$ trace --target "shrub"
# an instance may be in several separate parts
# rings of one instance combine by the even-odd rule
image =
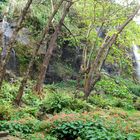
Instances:
[[[136,125],[131,124],[132,119],[125,111],[124,113],[122,109],[116,110],[116,109],[111,111],[109,110],[96,109],[94,112],[74,113],[67,114],[63,113],[57,114],[44,121],[40,123],[40,130],[46,130],[47,134],[51,134],[51,135],[56,137],[61,140],[69,140],[78,138],[84,140],[95,139],[96,140],[102,139],[104,140],[108,139],[115,140],[119,139],[124,140],[129,140],[132,135],[132,138],[137,140],[138,137],[139,139],[139,130]],[[120,111],[119,112],[119,113],[116,112]],[[93,125],[88,125],[91,124]]]
[[[86,101],[84,101],[80,99],[75,98],[75,100],[74,98],[70,107],[71,109],[72,110],[77,112],[82,111],[89,111],[94,109],[94,108],[91,104]]]
[[[127,87],[130,92],[131,93],[137,96],[140,96],[140,88],[139,83],[135,83],[132,79],[123,79],[119,78],[122,82],[123,84],[127,86]]]
[[[32,133],[33,129],[34,128],[30,125],[26,124],[22,124],[15,122],[8,122],[2,121],[4,122],[0,122],[0,131],[10,131],[8,132],[13,134],[17,132],[17,131],[25,134],[28,133]]]
[[[10,119],[13,112],[13,109],[11,105],[7,102],[8,103],[3,103],[5,104],[0,103],[0,120],[9,120]]]
[[[74,111],[78,112],[85,111],[90,111],[88,110],[93,109],[93,106],[89,103],[87,103],[87,102],[80,99],[74,98],[74,97],[69,95],[65,93],[61,93],[54,91],[56,92],[51,93],[45,98],[40,107],[40,111],[45,112],[43,113],[48,113],[52,114],[54,113],[58,113],[62,111]]]
[[[15,135],[19,134],[17,133],[26,134],[30,134],[38,130],[38,128],[39,122],[35,120],[31,120],[23,119],[24,120],[14,121],[0,121],[0,131],[7,131],[12,134]]]
[[[135,109],[140,110],[140,99],[138,99],[134,104]]]
[[[72,98],[66,94],[65,93],[61,93],[56,92],[49,94],[43,102],[41,106],[41,107],[43,110],[43,112],[50,113],[57,113],[61,112],[64,108],[70,108],[71,102],[72,102]]]
[[[110,106],[110,102],[107,100],[101,95],[95,95],[90,97],[89,96],[88,102],[95,105],[99,107],[106,108],[109,106]]]
[[[20,80],[20,79],[18,79],[19,81],[14,82],[16,83],[10,83],[12,84],[4,82],[1,93],[0,92],[0,97],[4,100],[2,101],[8,102],[12,102],[15,98],[17,94],[19,86]],[[25,104],[33,106],[40,106],[38,105],[42,103],[41,102],[39,98],[33,94],[31,88],[33,84],[32,82],[28,82],[28,87],[24,89],[26,90],[24,90],[25,94],[23,96],[22,100],[23,100]]]
[[[128,138],[129,137],[125,134],[123,134],[119,131],[113,129],[109,129],[105,127],[104,126],[101,120],[100,120],[93,122],[89,121],[85,122],[79,121],[69,122],[65,122],[61,124],[57,124],[57,125],[52,131],[51,129],[51,133],[57,137],[58,139],[63,140],[61,139],[70,140],[74,140],[78,138],[78,137],[84,140],[94,139],[95,140],[101,140],[116,139],[127,140]],[[134,138],[133,136],[132,138]]]
[[[135,84],[133,84],[128,87],[131,92],[135,95],[140,97],[140,86]]]
[[[34,117],[32,116],[36,117],[39,110],[39,108],[35,107],[26,106],[25,108],[20,108],[20,111],[19,109],[15,116],[21,118],[26,117],[30,117],[28,116]]]
[[[39,106],[42,102],[36,95],[32,93],[31,89],[27,88],[25,91],[25,94],[23,95],[23,99],[22,99],[25,104],[31,106],[35,107],[39,107]]]
[[[112,96],[113,95],[109,95],[103,94],[105,95],[93,95],[89,97],[88,102],[104,109],[108,109],[110,107],[117,107],[127,109],[134,109],[133,100],[131,99],[124,98],[124,99]]]
[[[14,98],[17,92],[18,88],[18,86],[13,85],[15,84],[10,84],[5,82],[2,87],[2,89],[1,94],[2,92],[1,97],[6,101],[12,101]]]
[[[117,99],[117,101],[115,107],[118,107],[130,110],[133,109],[134,109],[133,101],[132,100],[124,99]]]
[[[103,90],[106,94],[110,94],[120,98],[131,98],[131,94],[129,93],[131,93],[125,84],[120,81],[115,80],[107,77],[104,78],[100,81],[97,83],[96,87],[97,91],[101,91]]]

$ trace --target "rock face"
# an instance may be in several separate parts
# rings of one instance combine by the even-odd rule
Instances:
[[[22,28],[19,32],[17,37],[17,41],[24,45],[29,45],[30,43],[30,39],[29,39],[30,37],[30,33],[28,29],[26,28]]]
[[[46,78],[44,82],[47,84],[64,81],[68,79],[74,79],[75,81],[78,72],[79,72],[82,60],[82,49],[79,49],[79,47],[74,46],[73,47],[69,41],[64,41],[60,48],[57,48],[54,52],[46,74]],[[11,52],[10,58],[8,63],[7,64],[7,69],[13,72],[14,73],[22,76],[22,73],[25,72],[27,66],[31,57],[31,51],[34,47],[31,42],[32,42],[33,38],[27,28],[22,28],[19,32],[16,40],[18,44],[15,47],[15,51],[14,48]],[[103,67],[103,68],[108,74],[115,75],[119,75],[120,73],[118,65],[116,64],[105,63]],[[38,62],[34,64],[33,69],[32,67],[31,77],[35,79],[37,74],[38,74],[39,68],[39,67],[42,62],[37,60]],[[14,23],[10,23],[5,34],[6,36],[10,38],[13,29],[15,28],[16,24]],[[45,43],[42,43],[42,45],[38,53],[40,57],[41,56],[45,56],[44,55],[46,51],[46,47]],[[99,37],[104,39],[105,35],[105,30],[103,30],[99,32]],[[2,22],[0,22],[0,32],[2,32]],[[3,46],[4,42],[0,42],[0,46]],[[23,66],[23,72],[22,70],[21,70],[21,66]],[[22,46],[18,46],[19,44]],[[19,49],[18,51],[17,53],[17,49]],[[19,55],[20,53],[20,56],[16,56]],[[30,48],[27,47],[31,46],[30,47]],[[28,49],[28,51],[25,50]],[[25,66],[22,65],[24,65],[25,62]],[[98,28],[97,31],[99,30]],[[25,61],[23,62],[20,61]],[[39,62],[40,64],[37,63]]]
[[[46,78],[44,82],[47,84],[64,81],[68,79],[73,79],[79,70],[81,63],[81,53],[78,52],[76,47],[72,46],[71,46],[69,41],[64,41],[64,42],[61,47],[55,50],[52,58],[50,63],[46,74]],[[19,31],[16,41],[17,39],[17,46],[15,46],[15,49],[12,49],[9,61],[7,64],[7,70],[19,75],[20,72],[21,74],[25,71],[20,71],[20,62],[26,59],[27,61],[23,63],[29,63],[31,52],[30,54],[30,49],[33,49],[34,45],[31,45],[31,36],[29,30],[25,28],[23,28]],[[1,42],[1,46],[4,46],[4,48],[2,52],[3,55],[5,55],[6,48],[8,43],[8,41],[12,35],[13,29],[15,28],[16,24],[14,23],[7,23],[7,25],[4,36],[6,39]],[[37,75],[39,68],[39,64],[35,64],[33,67],[31,77],[34,78],[34,75]],[[46,51],[46,45],[43,43],[38,53],[40,57],[41,55],[44,56],[44,55]],[[0,32],[2,32],[3,31],[2,26],[2,22],[0,22]],[[16,51],[18,51],[17,54],[19,55],[20,52],[20,56],[16,56]],[[26,48],[28,48],[28,51],[25,52]],[[9,74],[7,79],[10,79]],[[27,67],[27,64],[24,65]],[[27,47],[31,46],[30,47],[30,48]]]
[[[22,140],[20,139],[19,138],[8,135],[9,136],[4,137],[0,137],[0,140]]]
[[[48,84],[55,82],[53,83],[58,82],[65,81],[69,79],[75,79],[76,75],[80,68],[81,62],[81,57],[82,59],[80,52],[78,55],[77,48],[69,45],[69,42],[64,42],[63,46],[55,51],[48,68],[46,75],[45,83],[47,84],[50,83]]]
[[[3,25],[3,22],[0,22],[0,33],[4,32],[3,33],[1,37],[2,42],[0,42],[0,46],[3,48],[1,54],[3,58],[5,55],[7,46],[10,39],[13,33],[13,30],[16,25],[15,23],[11,23],[5,22],[5,25]],[[19,73],[19,62],[17,57],[16,52],[13,48],[10,54],[9,62],[7,64],[7,69],[12,71],[14,73],[18,75]],[[20,44],[28,46],[30,43],[30,34],[28,30],[29,29],[23,28],[19,31],[17,38],[16,37],[17,42],[21,43]],[[4,26],[6,27],[3,27]]]
[[[1,22],[0,25],[0,32],[4,32],[3,33],[1,37],[2,42],[1,43],[2,52],[1,53],[1,57],[4,57],[5,56],[8,45],[8,43],[11,37],[12,37],[13,31],[9,23],[7,22]],[[14,49],[13,48],[10,54],[10,58],[8,63],[7,64],[7,69],[11,69],[11,70],[16,72],[17,68],[16,69],[17,63],[16,54]]]
[[[105,63],[103,66],[104,71],[109,74],[112,75],[116,75],[114,76],[120,75],[120,71],[118,65],[116,64],[111,64],[107,63],[109,64]]]
[[[0,131],[0,138],[3,137],[4,137],[8,136],[8,132]]]
[[[11,136],[10,136],[8,132],[0,131],[0,140],[19,140],[21,139]]]

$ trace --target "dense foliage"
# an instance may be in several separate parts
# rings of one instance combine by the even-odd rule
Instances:
[[[90,79],[88,74],[96,57],[100,59],[97,55],[102,47],[106,35],[110,37],[118,32],[119,27],[132,15],[138,4],[137,1],[130,2],[124,0],[124,5],[112,0],[82,0],[74,2],[67,15],[62,25],[58,24],[64,19],[60,16],[66,14],[62,12],[66,9],[65,5],[70,1],[64,1],[49,24],[48,23],[51,16],[60,0],[39,0],[34,0],[29,9],[21,27],[23,27],[17,34],[12,48],[11,55],[13,51],[15,55],[9,56],[10,60],[6,65],[7,69],[5,72],[4,81],[0,90],[0,131],[8,131],[9,135],[27,140],[140,140],[140,82],[136,75],[134,54],[132,52],[132,43],[140,44],[140,26],[134,20],[128,24],[124,30],[120,34],[106,54],[106,58],[100,71],[91,74],[100,74],[97,82],[90,92],[90,96],[85,99],[85,90],[86,80]],[[16,28],[16,23],[22,12],[27,0],[0,0],[0,22],[6,19],[12,29]],[[56,48],[46,55],[51,57],[46,67],[44,85],[41,83],[42,89],[40,92],[36,92],[36,80],[41,81],[38,76],[42,69],[41,65],[44,61],[45,55],[50,45],[51,40],[56,40],[51,44]],[[38,44],[40,47],[35,57],[32,54]],[[40,43],[43,31],[48,32]],[[19,94],[21,96],[19,103],[15,102]],[[30,70],[28,70],[30,62],[34,62]],[[2,36],[0,43],[2,47],[4,38]],[[17,70],[12,70],[13,66],[14,64]],[[23,92],[21,92],[23,83]],[[58,28],[61,29],[56,33]]]

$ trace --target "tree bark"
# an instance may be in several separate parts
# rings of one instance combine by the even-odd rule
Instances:
[[[100,78],[100,72],[104,62],[106,59],[109,53],[110,49],[114,43],[115,43],[118,36],[124,29],[133,19],[140,9],[140,5],[129,18],[128,16],[128,19],[117,29],[117,33],[113,34],[111,37],[107,36],[106,37],[99,50],[95,59],[92,63],[90,70],[87,77],[85,81],[84,87],[85,99],[87,99],[90,94],[90,93],[92,89],[99,80]]]
[[[72,4],[72,0],[68,0],[70,1],[68,2],[66,8],[64,8],[63,14],[61,19],[55,29],[55,31],[52,36],[50,40],[48,48],[43,61],[43,64],[41,65],[40,74],[39,74],[37,82],[35,86],[35,90],[39,95],[42,91],[43,85],[46,73],[51,57],[53,53],[53,51],[57,46],[56,41],[62,26],[65,18],[68,13],[70,8]]]
[[[27,83],[27,81],[29,77],[30,72],[34,63],[35,57],[36,57],[42,43],[45,41],[47,42],[47,37],[50,27],[52,23],[52,21],[54,17],[58,11],[64,0],[61,0],[55,8],[53,12],[49,18],[48,22],[42,34],[41,40],[38,42],[36,42],[36,46],[34,52],[33,50],[33,54],[28,66],[27,70],[22,81],[21,82],[18,92],[18,93],[14,102],[15,102],[15,104],[19,105],[21,101],[23,95],[24,89]]]
[[[51,0],[52,12],[53,14],[54,10],[54,4],[53,0]],[[52,24],[54,22],[54,18],[53,17]]]
[[[26,15],[27,15],[28,11],[29,7],[30,9],[30,5],[31,5],[33,0],[28,0],[28,1],[25,6],[21,13],[19,20],[18,19],[17,25],[13,33],[12,37],[9,42],[8,44],[6,53],[4,57],[1,57],[0,62],[0,88],[1,90],[3,80],[5,75],[6,69],[6,63],[7,63],[9,59],[9,55],[11,51],[11,49],[12,49],[16,39],[18,33],[21,28],[21,26],[24,20]]]

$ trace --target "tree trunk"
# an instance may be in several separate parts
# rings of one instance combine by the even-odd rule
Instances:
[[[21,82],[18,92],[18,93],[14,102],[15,102],[15,104],[19,105],[21,101],[21,99],[23,95],[24,89],[27,83],[27,81],[29,77],[30,72],[34,63],[35,58],[37,55],[38,51],[40,48],[41,44],[45,41],[47,42],[47,35],[49,31],[50,27],[52,23],[52,21],[54,17],[58,11],[64,0],[61,0],[55,8],[52,14],[49,18],[48,22],[43,32],[41,40],[38,42],[36,42],[36,46],[31,59],[28,66],[27,70],[23,79]]]
[[[70,0],[67,4],[66,8],[64,8],[63,14],[61,19],[55,29],[55,31],[52,36],[50,40],[48,48],[44,58],[43,63],[41,66],[40,73],[38,77],[38,79],[35,87],[35,91],[39,94],[40,94],[42,90],[45,77],[46,73],[50,60],[51,57],[54,49],[57,47],[56,41],[62,26],[65,18],[68,13],[70,8],[72,4],[72,0]]]
[[[21,26],[24,20],[29,8],[30,8],[30,4],[31,5],[33,0],[28,0],[28,3],[27,1],[26,5],[21,13],[20,17],[17,23],[16,29],[14,31],[11,39],[8,44],[5,56],[3,57],[1,57],[0,62],[0,88],[1,90],[3,80],[5,75],[6,67],[6,65],[9,59],[9,55],[11,51],[11,49],[12,49],[16,39],[16,37],[18,33],[21,28]]]
[[[91,66],[90,70],[86,79],[85,82],[84,88],[85,98],[89,98],[87,97],[89,96],[92,89],[99,80],[100,78],[100,72],[104,62],[106,59],[109,53],[109,51],[112,45],[115,43],[118,36],[124,29],[133,19],[138,12],[140,8],[140,5],[133,14],[117,29],[117,33],[112,35],[111,37],[107,36],[106,37],[99,50],[96,57]]]
[[[54,4],[53,0],[51,0],[52,12],[53,14],[54,10]],[[52,24],[54,21],[54,17],[52,20]]]

